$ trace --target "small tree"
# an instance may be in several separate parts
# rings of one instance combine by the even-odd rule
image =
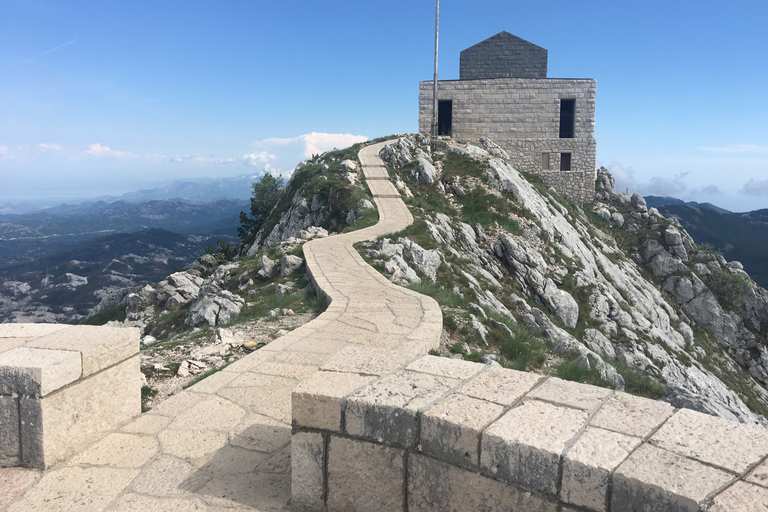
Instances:
[[[252,244],[258,231],[262,226],[266,219],[272,209],[278,202],[283,184],[283,178],[279,176],[275,177],[268,173],[261,177],[260,181],[253,183],[252,187],[253,191],[251,201],[250,216],[241,210],[240,217],[241,226],[238,229],[238,235],[242,242],[243,246]]]

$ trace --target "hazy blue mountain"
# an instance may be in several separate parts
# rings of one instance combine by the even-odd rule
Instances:
[[[234,237],[239,223],[239,212],[249,208],[249,201],[238,199],[225,199],[212,202],[198,203],[159,200],[137,203],[121,200],[112,202],[100,201],[85,202],[75,205],[62,205],[23,215],[0,215],[0,267],[26,262],[65,250],[73,249],[90,240],[111,233],[130,233],[153,228],[157,228],[173,232],[211,237],[220,236]]]
[[[711,210],[721,213],[733,213],[728,210],[719,207],[710,203],[700,203],[693,201],[686,202],[680,199],[666,196],[667,197],[663,197],[648,195],[650,196],[644,196],[646,203],[649,208],[663,206],[667,205],[684,206],[684,205]]]
[[[124,200],[136,203],[157,200],[178,200],[190,202],[210,202],[222,199],[250,199],[252,190],[251,185],[260,178],[263,173],[258,173],[222,178],[206,178],[194,180],[175,181],[162,187],[141,190],[124,194],[120,196],[105,196],[96,199],[109,201]]]
[[[689,205],[662,205],[656,207],[665,217],[676,217],[697,243],[711,244],[729,260],[739,260],[751,277],[764,288],[768,288],[768,208],[744,213],[719,212],[705,207],[697,207]]]

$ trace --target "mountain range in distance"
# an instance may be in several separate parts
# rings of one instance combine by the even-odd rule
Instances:
[[[708,203],[686,202],[673,198],[646,196],[647,207],[656,207],[663,216],[676,218],[698,244],[709,244],[724,255],[727,259],[739,261],[753,280],[764,288],[768,288],[768,208],[742,213],[731,212]]]
[[[108,195],[102,196],[86,201],[78,201],[74,204],[51,206],[43,206],[32,200],[27,200],[16,202],[11,201],[0,204],[0,216],[9,215],[23,215],[36,213],[53,208],[74,207],[103,202],[109,204],[119,201],[125,201],[133,203],[141,203],[149,201],[178,201],[196,203],[213,202],[225,199],[248,200],[251,196],[253,183],[259,179],[263,173],[252,173],[232,177],[216,178],[206,178],[186,180],[178,180],[158,187],[139,190],[116,196]]]

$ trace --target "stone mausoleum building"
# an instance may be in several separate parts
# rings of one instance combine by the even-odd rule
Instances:
[[[590,203],[593,199],[596,174],[596,141],[594,137],[596,81],[592,79],[571,79],[547,78],[547,50],[506,32],[501,32],[461,52],[460,57],[460,80],[438,80],[438,134],[465,141],[475,141],[485,136],[507,150],[518,170],[537,175],[565,196],[579,203]],[[420,82],[419,105],[419,131],[426,134],[431,132],[433,101],[433,81]]]

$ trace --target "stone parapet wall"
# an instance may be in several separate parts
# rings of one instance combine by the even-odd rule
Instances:
[[[34,324],[0,324],[0,467],[16,467],[46,468],[64,459],[89,442],[129,420],[141,412],[141,384],[139,366],[139,330],[134,328],[123,328]]]
[[[712,510],[763,510],[768,493],[768,431],[606,389],[459,360],[427,356],[416,357],[397,371],[377,376],[364,373],[365,361],[383,361],[361,350],[348,356],[347,372],[340,367],[323,369],[314,379],[301,385],[293,394],[292,479],[292,507],[296,510],[406,510],[410,511],[481,510],[555,511],[571,507],[591,511],[696,511],[705,506]]]

